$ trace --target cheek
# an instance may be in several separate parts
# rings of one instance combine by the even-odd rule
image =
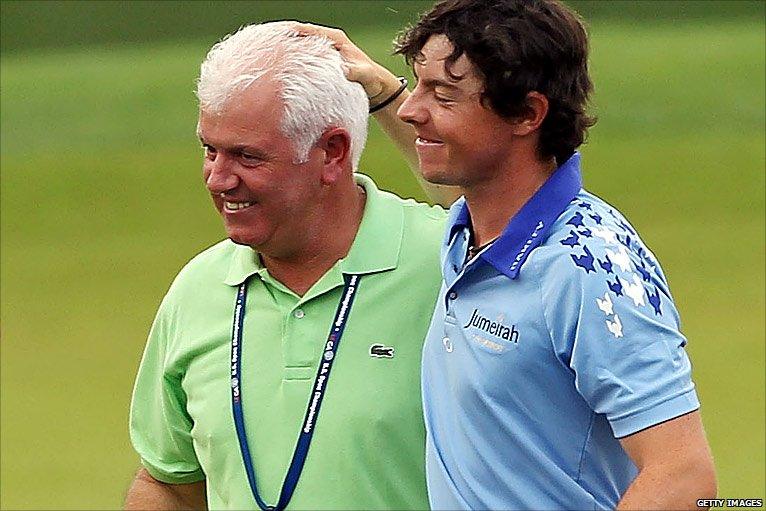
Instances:
[[[489,123],[483,122],[481,118],[477,118],[463,124],[458,131],[455,132],[457,144],[464,152],[493,152],[501,146],[505,137],[504,133],[499,131]]]

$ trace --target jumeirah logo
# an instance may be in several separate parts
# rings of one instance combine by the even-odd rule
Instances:
[[[475,327],[489,334],[507,341],[512,342],[517,344],[519,340],[520,334],[515,325],[508,326],[503,324],[501,320],[493,321],[479,313],[478,309],[474,309],[471,317],[467,324],[462,327],[465,328]]]

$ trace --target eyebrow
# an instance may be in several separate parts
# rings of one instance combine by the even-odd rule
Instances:
[[[267,159],[267,154],[262,150],[255,147],[244,144],[237,144],[230,147],[223,147],[223,149],[232,153],[247,153],[253,156],[263,159]],[[198,133],[198,138],[203,145],[213,145],[206,142],[202,136]]]
[[[447,89],[451,91],[460,92],[463,90],[453,83],[449,82],[445,80],[437,79],[426,79],[421,81],[420,81],[423,85],[432,88],[438,87]]]
[[[422,79],[421,81],[414,64],[411,69],[414,76],[417,81],[430,88],[438,87],[445,88],[451,91],[462,92],[462,89],[456,85],[459,82],[463,79],[465,75],[459,76],[457,80],[443,79],[436,78]]]

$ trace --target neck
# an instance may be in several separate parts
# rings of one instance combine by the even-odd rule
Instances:
[[[500,236],[511,219],[529,200],[540,188],[555,170],[556,166],[553,161],[542,161],[534,157],[529,158],[517,158],[490,179],[464,188],[463,192],[470,212],[475,246],[480,246]]]
[[[327,191],[326,196],[319,199],[311,219],[300,228],[306,236],[300,246],[295,247],[286,255],[268,255],[261,253],[262,261],[271,276],[300,296],[304,295],[336,262],[347,255],[353,243],[363,216],[366,197],[363,188],[355,184],[352,176],[347,183],[339,184],[337,189]]]

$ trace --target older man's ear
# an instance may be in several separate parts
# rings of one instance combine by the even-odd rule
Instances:
[[[340,128],[332,128],[325,131],[316,143],[316,147],[321,151],[322,162],[322,170],[321,179],[323,184],[328,185],[332,185],[344,176],[349,175],[352,169],[351,156],[350,150],[351,146],[351,137],[347,130]]]

